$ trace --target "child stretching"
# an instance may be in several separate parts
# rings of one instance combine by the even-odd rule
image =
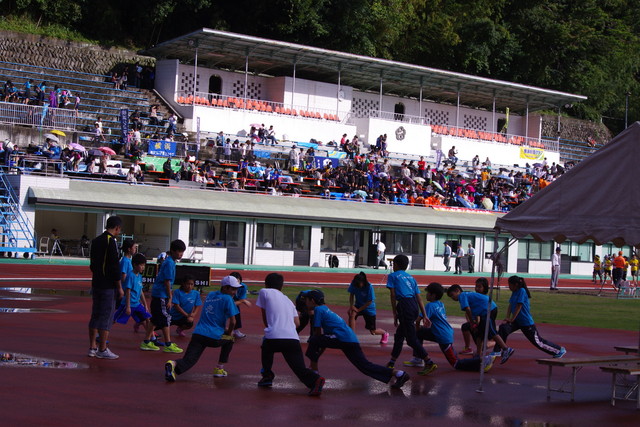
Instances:
[[[277,273],[271,273],[265,277],[265,289],[260,289],[256,305],[261,308],[264,327],[264,337],[261,348],[262,352],[262,378],[258,383],[258,387],[271,387],[275,376],[272,370],[274,354],[281,353],[289,367],[303,384],[308,387],[310,396],[320,396],[325,379],[310,369],[306,368],[301,346],[296,327],[299,323],[297,310],[293,303],[281,291],[284,284],[283,276]]]
[[[406,372],[375,364],[367,360],[352,329],[348,327],[342,318],[333,312],[325,305],[323,292],[316,290],[311,290],[306,295],[306,303],[309,310],[313,310],[313,335],[310,337],[306,355],[310,360],[310,368],[317,372],[319,358],[326,348],[336,348],[341,350],[352,364],[362,373],[381,382],[388,383],[395,377],[396,379],[391,388],[401,388],[410,378]]]
[[[447,320],[445,307],[441,300],[444,293],[444,289],[442,285],[434,282],[429,284],[425,289],[426,293],[426,298],[429,303],[424,307],[428,318],[431,322],[431,327],[427,328],[423,327],[417,330],[417,335],[420,340],[432,341],[437,343],[448,361],[454,369],[465,371],[473,371],[478,372],[482,365],[482,360],[478,357],[463,359],[459,360],[453,347],[453,341],[454,333],[453,329]],[[484,370],[487,372],[491,369],[493,361],[493,356],[485,356]],[[417,373],[420,375],[425,375],[435,370],[437,366],[434,363],[431,367]],[[414,358],[410,363],[404,365],[415,366],[412,362],[423,362],[418,358]]]
[[[192,275],[185,275],[179,288],[173,291],[171,300],[172,304],[171,311],[171,325],[177,325],[176,333],[179,337],[186,337],[184,331],[192,328],[196,317],[202,304],[200,292],[194,290],[195,281]]]
[[[247,286],[243,283],[241,274],[237,272],[233,272],[229,274],[237,279],[241,286],[236,293],[234,297],[234,302],[239,310],[238,314],[236,316],[236,323],[235,328],[232,335],[236,338],[245,338],[246,334],[243,333],[239,330],[242,328],[242,324],[240,310],[240,305],[244,304],[248,307],[251,307],[251,302],[246,299],[247,295]]]
[[[368,281],[365,272],[360,272],[353,279],[348,289],[350,296],[349,308],[348,312],[349,318],[349,327],[355,331],[356,319],[361,315],[365,320],[365,327],[373,335],[381,335],[380,344],[387,344],[389,335],[385,330],[376,328],[376,316],[375,295],[373,287]]]
[[[513,353],[513,349],[507,347],[502,339],[497,333],[495,325],[495,320],[490,317],[487,320],[487,307],[489,299],[488,296],[474,292],[463,292],[460,285],[454,284],[447,289],[447,295],[455,301],[459,302],[461,308],[465,315],[470,326],[470,330],[479,349],[479,355],[482,351],[482,340],[487,321],[489,326],[488,333],[488,339],[494,339],[497,346],[502,349],[501,356],[501,364],[506,363]]]
[[[213,377],[225,377],[229,374],[224,369],[224,364],[228,362],[229,356],[233,347],[233,338],[232,333],[235,323],[235,316],[238,310],[233,301],[233,296],[240,285],[235,277],[227,276],[222,278],[220,290],[208,294],[204,304],[203,312],[194,331],[190,342],[183,358],[176,361],[170,360],[165,363],[165,379],[170,382],[174,382],[177,375],[184,373],[196,364],[202,354],[207,347],[221,347],[218,363],[213,372]]]
[[[566,353],[566,349],[540,337],[531,315],[529,300],[531,296],[524,279],[518,276],[511,276],[508,280],[509,287],[512,292],[506,317],[503,324],[499,327],[499,335],[505,343],[509,335],[520,329],[527,339],[536,347],[546,353],[551,355],[555,358],[562,358]]]
[[[387,367],[393,368],[397,359],[400,355],[405,340],[414,351],[414,355],[423,361],[424,366],[428,367],[435,364],[429,358],[427,353],[419,341],[416,334],[416,323],[421,313],[424,326],[431,327],[430,322],[426,314],[417,284],[414,278],[406,272],[409,262],[408,257],[404,255],[397,255],[392,262],[393,273],[389,274],[387,282],[387,287],[390,291],[391,306],[393,311],[394,325],[397,329],[394,335],[394,344]]]
[[[125,294],[119,306],[116,310],[114,317],[114,322],[126,324],[131,316],[137,324],[145,328],[146,335],[144,340],[140,345],[140,349],[144,351],[158,351],[159,347],[154,344],[151,340],[153,333],[153,326],[149,320],[151,316],[142,288],[142,274],[146,265],[146,259],[144,255],[137,253],[131,259],[132,268],[123,280],[122,284]]]
[[[156,330],[161,329],[163,334],[164,342],[163,352],[179,353],[184,351],[175,344],[171,342],[170,333],[171,316],[170,313],[172,307],[171,296],[171,287],[175,279],[176,261],[182,258],[185,250],[186,246],[182,240],[177,239],[171,242],[170,249],[166,258],[160,266],[151,292],[152,297],[151,306],[152,322]]]
[[[473,350],[472,350],[470,345],[472,340],[472,336],[470,328],[470,324],[467,322],[461,325],[461,330],[463,335],[464,345],[464,349],[459,353],[465,355],[473,354]],[[481,277],[475,280],[475,292],[485,295],[488,295],[489,289],[489,282],[485,277]],[[490,316],[495,323],[497,316],[498,309],[496,303],[492,299],[491,306],[491,311]],[[478,353],[480,355],[480,347],[477,347]]]

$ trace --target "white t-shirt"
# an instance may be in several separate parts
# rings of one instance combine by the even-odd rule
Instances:
[[[297,311],[292,301],[279,290],[271,288],[264,288],[259,291],[258,298],[256,302],[257,306],[265,310],[267,323],[268,326],[264,329],[266,339],[292,339],[299,340],[299,338],[294,321],[294,317],[298,317]]]
[[[380,241],[377,244],[377,252],[380,253],[384,253],[386,251],[386,247],[384,243]]]

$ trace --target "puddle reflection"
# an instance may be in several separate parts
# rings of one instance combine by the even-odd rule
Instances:
[[[0,352],[0,367],[31,367],[46,368],[69,369],[84,369],[88,367],[88,365],[80,363],[57,360],[37,357],[19,353]]]

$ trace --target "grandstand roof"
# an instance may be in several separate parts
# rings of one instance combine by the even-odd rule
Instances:
[[[142,185],[130,186],[120,183],[110,183],[70,180],[68,189],[61,188],[29,187],[29,203],[44,206],[76,208],[86,211],[92,208],[113,210],[123,214],[127,211],[163,214],[214,215],[247,218],[262,218],[276,220],[352,224],[357,225],[434,228],[481,231],[492,231],[497,215],[488,213],[474,213],[438,211],[430,208],[412,207],[356,202],[324,200],[315,198],[282,197],[259,194],[197,190],[186,191],[182,188],[155,187]],[[105,198],[105,194],[118,194],[117,197]]]
[[[457,103],[458,91],[461,104],[491,110],[495,96],[496,108],[501,111],[508,107],[512,112],[525,112],[528,101],[529,111],[548,109],[586,100],[584,96],[503,81],[382,59],[245,35],[204,28],[157,45],[143,52],[159,59],[178,59],[184,62],[193,62],[195,55],[195,47],[198,46],[198,63],[208,67],[244,71],[246,58],[249,57],[249,70],[253,73],[277,76],[293,76],[293,63],[296,63],[296,77],[325,82],[337,83],[339,69],[341,84],[365,91],[379,91],[381,77],[383,81],[383,93],[419,98],[421,84],[423,88],[423,98],[441,102]]]

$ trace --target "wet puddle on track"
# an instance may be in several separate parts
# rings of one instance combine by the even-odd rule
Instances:
[[[12,353],[0,351],[0,367],[30,367],[43,368],[66,369],[85,369],[89,367],[85,364],[38,357],[20,353]]]

